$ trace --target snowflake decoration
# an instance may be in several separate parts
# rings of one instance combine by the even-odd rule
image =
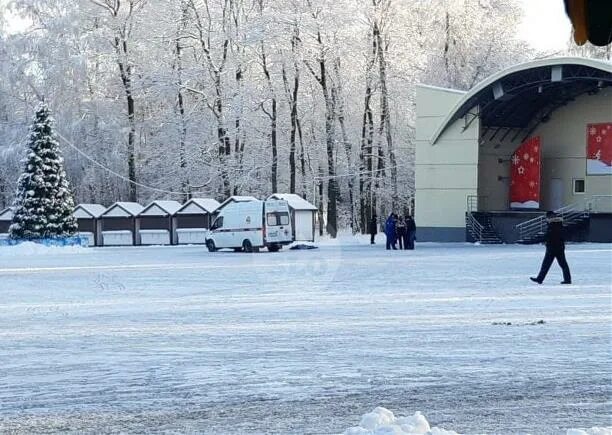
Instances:
[[[520,159],[515,153],[512,157],[512,162],[514,165],[518,165],[520,163]]]
[[[524,161],[525,160],[528,160],[529,158],[530,157],[528,153],[525,153],[523,156]]]
[[[597,133],[597,129],[595,127],[591,127],[590,131],[590,135],[595,135]]]
[[[596,142],[599,143],[603,142],[602,141],[602,137],[601,136],[597,136],[596,138]]]
[[[518,173],[521,175],[523,175],[525,172],[525,168],[522,166],[521,165],[518,169]]]
[[[537,153],[538,151],[538,147],[536,144],[533,148],[534,153]]]
[[[529,159],[530,163],[533,163],[534,162],[534,158],[532,157]]]
[[[529,184],[530,188],[534,188],[536,184],[535,183],[534,181],[530,181]]]
[[[595,153],[594,157],[595,155],[596,160],[601,160],[601,149],[600,149]]]

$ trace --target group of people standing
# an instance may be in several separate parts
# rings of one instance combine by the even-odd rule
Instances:
[[[386,236],[386,249],[389,250],[391,249],[396,250],[399,242],[399,249],[410,250],[414,250],[414,243],[416,239],[416,225],[412,215],[399,216],[395,213],[391,213],[387,219],[384,226],[384,232]],[[377,217],[375,214],[370,221],[370,226],[371,244],[375,244],[375,237],[378,231],[378,222]]]

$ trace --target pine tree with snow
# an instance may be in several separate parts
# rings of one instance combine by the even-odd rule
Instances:
[[[54,131],[54,121],[46,104],[43,103],[37,110],[33,124],[30,130],[28,149],[26,158],[22,161],[24,165],[24,170],[18,181],[16,196],[13,206],[14,216],[9,231],[10,237],[14,239],[32,239],[66,237],[76,234],[77,228],[77,221],[72,215],[74,208],[74,202],[63,165],[63,160]]]

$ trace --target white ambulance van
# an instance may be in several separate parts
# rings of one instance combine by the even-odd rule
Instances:
[[[230,248],[236,251],[257,252],[260,248],[265,247],[272,252],[280,250],[282,246],[292,243],[292,231],[288,203],[283,200],[256,200],[252,201],[232,202],[223,207],[211,227],[206,237],[206,246],[211,253],[219,249]]]

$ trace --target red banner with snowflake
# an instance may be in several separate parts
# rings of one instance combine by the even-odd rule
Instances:
[[[608,175],[612,174],[612,123],[587,124],[587,175]]]
[[[541,151],[540,142],[540,137],[536,136],[528,139],[516,149],[511,158],[511,171],[510,204],[511,208],[528,208],[535,209],[539,208],[540,202]]]

